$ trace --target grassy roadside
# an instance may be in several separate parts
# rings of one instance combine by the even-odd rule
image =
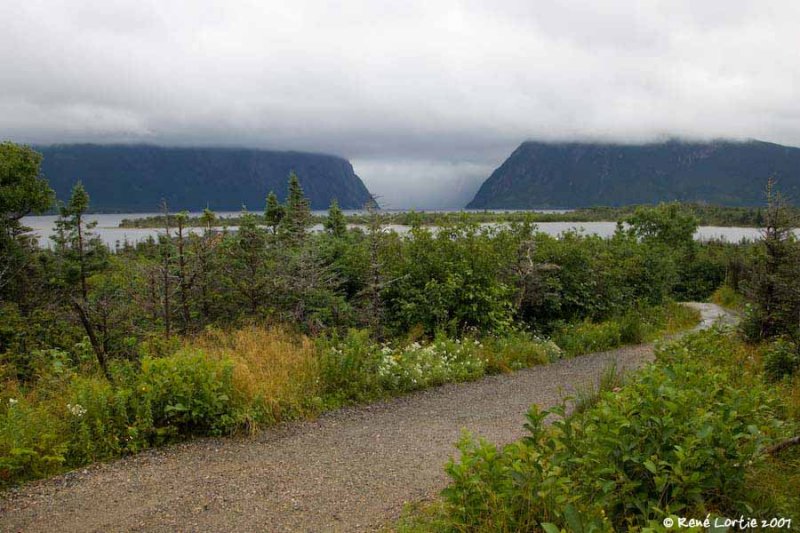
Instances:
[[[709,300],[714,303],[726,309],[736,313],[740,313],[744,312],[746,303],[744,296],[727,285],[722,285],[712,294]]]
[[[112,366],[111,380],[63,365],[56,353],[41,354],[36,372],[37,379],[26,389],[9,380],[0,391],[0,484],[9,485],[136,452],[147,448],[195,436],[249,432],[286,420],[308,417],[348,404],[363,403],[445,383],[478,379],[484,375],[515,370],[589,352],[650,340],[661,333],[692,326],[698,321],[697,312],[674,303],[662,307],[637,310],[622,317],[595,324],[563,325],[552,334],[556,342],[520,330],[489,337],[410,339],[390,345],[373,342],[366,331],[353,330],[341,335],[313,340],[282,329],[253,326],[231,331],[210,330],[165,356],[149,355],[138,361],[118,361]]]
[[[800,374],[773,384],[765,374],[764,361],[770,347],[750,345],[729,334],[710,329],[666,344],[657,350],[657,363],[629,377],[627,383],[600,391],[595,402],[567,417],[563,407],[550,411],[557,416],[551,427],[542,424],[547,413],[529,412],[529,437],[498,450],[494,445],[466,437],[459,444],[461,459],[446,466],[451,482],[435,503],[413,506],[395,527],[399,532],[444,531],[665,531],[664,519],[719,517],[779,518],[795,527],[800,519],[800,447],[788,448],[778,453],[768,453],[770,446],[800,431]]]

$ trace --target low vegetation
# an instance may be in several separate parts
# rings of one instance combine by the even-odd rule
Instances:
[[[653,205],[628,205],[617,207],[599,206],[565,210],[519,211],[488,210],[484,211],[476,210],[453,212],[399,211],[383,211],[377,214],[381,224],[405,226],[423,225],[440,226],[466,221],[481,224],[523,222],[537,223],[546,222],[623,222],[638,209],[656,207]],[[693,216],[699,225],[708,226],[763,227],[765,219],[763,207],[737,207],[696,203],[675,203],[680,209]],[[124,228],[162,228],[167,221],[165,216],[153,216],[121,220],[119,227]],[[348,224],[367,226],[375,215],[363,212],[347,213],[344,218]],[[217,222],[221,226],[237,226],[242,219],[237,216],[221,217]],[[200,215],[187,219],[187,225],[195,227],[204,227],[206,223]],[[314,215],[311,220],[313,224],[324,224],[326,216]],[[171,225],[175,226],[175,220],[171,220]],[[797,211],[791,208],[796,216]]]
[[[401,531],[584,531],[661,530],[664,518],[693,517],[738,517],[742,515],[768,520],[775,517],[800,521],[800,485],[798,449],[771,454],[770,446],[795,434],[799,428],[797,380],[774,387],[765,380],[760,350],[718,330],[694,334],[660,348],[657,363],[602,392],[591,402],[567,416],[568,404],[544,413],[534,407],[528,415],[527,438],[503,448],[467,436],[459,443],[460,459],[446,466],[452,483],[442,494],[441,502],[410,515],[398,526]],[[551,426],[543,424],[547,416],[556,416]]]
[[[449,382],[474,380],[488,373],[509,371],[552,361],[575,354],[565,354],[554,342],[521,332],[502,336],[451,338],[442,336],[405,343],[380,343],[372,339],[367,330],[351,330],[341,335],[321,337],[316,343],[304,335],[282,329],[251,326],[227,331],[212,329],[184,343],[169,356],[144,356],[138,361],[111,361],[108,377],[71,366],[68,353],[55,351],[40,355],[43,360],[37,368],[35,381],[27,386],[11,380],[0,393],[0,483],[5,484],[40,477],[194,435],[220,435],[235,432],[251,432],[276,422],[315,415],[338,406],[383,398]],[[691,320],[681,306],[672,305],[646,314],[660,321],[644,321],[640,327],[651,331],[664,326],[664,318]],[[607,327],[602,323],[572,333],[573,342],[590,345],[579,337],[596,335],[593,330]]]
[[[638,373],[621,376],[612,366],[595,386],[581,391],[558,407],[542,413],[534,405],[528,415],[527,437],[502,448],[466,435],[458,445],[461,457],[446,466],[450,481],[437,503],[411,508],[396,528],[401,531],[530,531],[563,532],[664,531],[669,524],[699,531],[703,527],[680,526],[680,520],[709,518],[724,531],[731,526],[725,519],[756,518],[759,528],[791,529],[800,519],[800,363],[797,320],[800,296],[795,289],[800,245],[790,230],[795,225],[781,198],[769,187],[763,240],[747,250],[747,269],[740,269],[742,256],[733,255],[725,285],[713,292],[713,299],[744,314],[738,331],[715,329],[692,334],[659,347],[656,362]],[[600,333],[598,342],[615,335],[613,327]]]

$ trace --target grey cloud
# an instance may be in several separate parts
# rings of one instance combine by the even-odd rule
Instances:
[[[351,158],[367,185],[395,207],[457,207],[516,145],[524,139],[641,141],[673,136],[758,138],[800,146],[800,111],[795,94],[800,83],[800,62],[796,53],[800,4],[789,0],[630,1],[411,1],[293,2],[156,0],[30,0],[0,5],[4,28],[0,41],[0,137],[35,143],[84,141],[230,145],[332,152]]]

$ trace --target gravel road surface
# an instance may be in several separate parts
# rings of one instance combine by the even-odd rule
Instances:
[[[488,377],[476,382],[443,386],[376,404],[333,412],[313,421],[286,424],[250,438],[201,439],[156,450],[29,484],[0,496],[0,531],[82,532],[139,531],[366,531],[376,529],[397,517],[405,503],[433,497],[447,482],[442,466],[455,452],[454,445],[463,429],[502,445],[523,436],[524,414],[533,402],[544,408],[555,405],[561,397],[597,379],[607,365],[614,360],[619,368],[636,368],[653,358],[652,345],[640,345],[579,357],[510,374]],[[693,304],[703,315],[702,327],[709,327],[715,320],[732,321],[731,315],[711,304]]]

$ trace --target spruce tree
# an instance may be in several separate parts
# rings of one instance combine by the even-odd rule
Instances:
[[[68,203],[60,207],[60,214],[56,223],[55,250],[60,262],[62,286],[85,331],[102,370],[108,377],[107,355],[105,338],[101,339],[92,317],[88,280],[92,274],[106,267],[108,251],[99,238],[91,231],[97,223],[87,223],[85,217],[90,201],[89,195],[80,181],[74,187]]]
[[[277,197],[273,191],[270,191],[266,199],[265,218],[266,223],[272,230],[275,234],[279,225],[285,214],[283,206],[279,202]]]
[[[290,172],[288,187],[288,193],[286,202],[285,215],[281,223],[286,235],[293,240],[302,240],[305,235],[306,228],[310,225],[311,217],[311,213],[308,199],[306,198],[297,176],[294,172]]]
[[[346,235],[347,227],[345,216],[340,208],[337,200],[333,199],[329,209],[328,215],[324,223],[325,230],[335,237],[341,237]]]

